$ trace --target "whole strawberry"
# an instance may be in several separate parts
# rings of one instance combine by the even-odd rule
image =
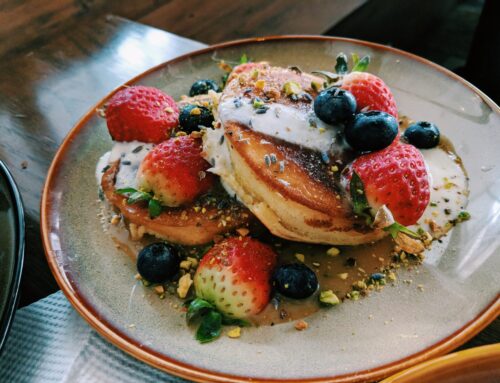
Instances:
[[[242,238],[230,238],[214,245],[203,257],[194,277],[194,284],[197,296],[215,305],[219,311],[229,317],[236,318],[244,318],[260,312],[269,303],[271,291],[271,276],[276,264],[277,256],[269,246],[249,237]]]
[[[121,90],[115,93],[109,100],[106,107],[106,120],[109,132],[113,140],[118,141],[139,141],[151,143],[158,143],[163,141],[170,137],[172,131],[178,126],[179,116],[179,110],[173,98],[156,88],[141,86],[132,86]]]
[[[413,146],[395,141],[394,143],[382,150],[363,155],[355,159],[346,172],[345,176],[348,186],[352,177],[352,169],[358,174],[363,184],[365,196],[373,212],[383,205],[387,206],[396,221],[405,226],[415,224],[422,215],[429,202],[430,196],[429,178],[423,157],[419,150]]]
[[[154,193],[156,199],[160,200],[163,205],[175,207],[192,201],[198,196],[208,191],[214,184],[216,176],[206,171],[211,165],[201,157],[202,143],[201,138],[195,138],[189,135],[172,138],[157,145],[145,156],[138,170],[138,185],[141,190]]]
[[[347,74],[342,78],[341,88],[342,88],[350,92],[355,97],[357,104],[357,110],[362,111],[375,110],[385,112],[392,115],[396,118],[398,118],[398,113],[394,97],[388,86],[378,77],[370,73],[356,71]]]

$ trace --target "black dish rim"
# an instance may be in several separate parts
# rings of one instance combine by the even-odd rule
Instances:
[[[24,209],[20,193],[12,176],[5,164],[0,159],[0,176],[6,180],[7,188],[13,203],[13,213],[15,221],[15,241],[14,258],[13,275],[10,284],[8,288],[6,305],[3,312],[0,312],[0,356],[14,317],[19,298],[19,290],[24,260],[25,236],[25,230]]]

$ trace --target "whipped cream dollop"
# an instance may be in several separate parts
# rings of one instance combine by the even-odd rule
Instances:
[[[251,99],[239,97],[228,97],[222,99],[218,108],[218,115],[220,120],[223,125],[229,121],[239,122],[247,126],[254,131],[314,150],[322,152],[328,152],[332,145],[335,145],[337,133],[337,128],[323,122],[316,116],[311,108],[298,107],[294,107],[276,103],[267,103],[261,108],[255,108]]]

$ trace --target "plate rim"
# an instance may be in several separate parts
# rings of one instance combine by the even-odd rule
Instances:
[[[221,49],[249,44],[262,43],[277,41],[308,41],[347,42],[397,54],[422,63],[463,84],[480,97],[495,113],[500,114],[500,107],[479,89],[461,77],[441,66],[421,57],[399,49],[367,41],[348,38],[311,35],[279,35],[235,40],[213,45],[187,53],[150,68],[117,87],[88,110],[68,133],[60,145],[50,166],[44,186],[41,202],[41,229],[43,244],[48,264],[59,286],[72,305],[87,322],[105,339],[132,356],[150,365],[172,374],[199,382],[209,381],[220,382],[302,382],[306,383],[333,382],[343,383],[352,382],[365,382],[378,380],[434,357],[442,355],[456,348],[474,336],[500,315],[500,293],[474,318],[449,336],[416,353],[403,358],[371,369],[334,376],[293,379],[271,379],[263,377],[255,378],[229,374],[202,368],[169,357],[147,346],[142,346],[115,326],[99,316],[91,302],[87,301],[71,283],[58,265],[50,239],[50,217],[51,205],[50,196],[51,186],[57,177],[59,167],[72,139],[95,114],[95,110],[101,106],[116,92],[126,86],[139,80],[144,77],[169,65],[200,55]]]
[[[24,210],[21,195],[13,177],[6,165],[0,159],[0,176],[6,180],[7,188],[13,203],[12,207],[15,224],[15,246],[13,250],[14,256],[14,266],[12,272],[12,279],[8,288],[6,304],[4,312],[0,314],[0,355],[5,344],[14,318],[19,298],[19,291],[24,261],[25,231]]]

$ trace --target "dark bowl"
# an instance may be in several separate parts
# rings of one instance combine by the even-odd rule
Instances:
[[[0,160],[0,355],[8,333],[9,329],[13,319],[18,299],[18,293],[21,277],[24,256],[25,232],[24,211],[20,194],[12,176],[3,162]]]

